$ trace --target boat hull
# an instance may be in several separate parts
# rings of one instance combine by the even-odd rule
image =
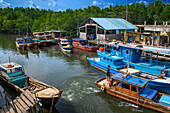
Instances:
[[[17,48],[21,49],[25,49],[27,45],[25,44],[18,44],[16,41],[16,44]]]
[[[98,47],[86,46],[80,45],[82,44],[73,43],[73,47],[76,48],[77,48],[88,51],[95,52],[98,50]]]
[[[63,47],[59,42],[59,46],[62,52],[71,53],[72,51],[72,47],[68,48],[63,48]]]
[[[108,65],[103,63],[97,62],[96,61],[91,59],[92,58],[87,58],[87,59],[90,63],[91,66],[97,69],[106,73],[107,71],[107,69]],[[112,66],[111,65],[110,72],[112,74],[120,73],[117,69]]]
[[[27,43],[27,47],[30,48],[35,48],[36,49],[37,48],[37,44],[35,43]]]

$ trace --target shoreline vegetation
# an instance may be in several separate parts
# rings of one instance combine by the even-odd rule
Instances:
[[[49,9],[49,10],[42,9],[42,10],[31,8],[25,8],[21,7],[9,8],[10,7],[4,8],[0,8],[0,34],[16,34],[21,35],[32,34],[32,32],[51,30],[65,30],[67,31],[67,35],[72,35],[77,33],[78,26],[90,17],[115,18],[122,18],[126,19],[126,5],[115,5],[114,7],[110,5],[110,7],[102,9],[96,6],[88,6],[88,8],[72,10],[73,9],[67,9],[66,11],[62,11],[56,12]],[[146,6],[143,2],[139,3],[135,3],[129,4],[127,5],[128,15],[127,20],[133,24],[143,24],[145,20],[147,24],[147,25],[152,24],[153,25],[155,20],[156,21],[158,25],[162,25],[166,20],[169,24],[170,22],[170,4],[166,4],[164,3],[160,0],[155,0],[157,1],[151,3]]]

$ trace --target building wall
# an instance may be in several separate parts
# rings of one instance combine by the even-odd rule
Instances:
[[[86,33],[82,32],[80,32],[80,38],[82,39],[86,39]]]
[[[105,41],[105,35],[103,34],[97,34],[97,39],[98,43],[100,41]]]
[[[106,40],[121,40],[121,34],[106,34]]]

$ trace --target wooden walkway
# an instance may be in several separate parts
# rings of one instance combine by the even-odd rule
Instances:
[[[37,113],[37,111],[39,111],[38,113],[42,113],[42,106],[37,100],[37,99],[34,94],[33,95],[30,91],[26,90],[27,91],[23,91],[20,95],[20,96],[17,97],[13,100],[9,102],[7,99],[8,103],[8,105],[2,107],[2,109],[0,109],[0,113],[26,113],[30,112],[33,113]]]

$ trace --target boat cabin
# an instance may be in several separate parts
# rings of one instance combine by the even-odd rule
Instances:
[[[67,31],[60,31],[55,30],[51,31],[51,34],[53,38],[64,38],[65,34]]]
[[[147,82],[149,81],[143,79],[128,75],[129,74],[116,73],[118,74],[112,75],[114,76],[110,77],[114,79],[115,90],[123,93],[127,95],[133,96],[134,97],[138,97],[142,99],[147,100],[153,101],[153,98],[154,100],[157,93],[157,91],[146,87],[147,86]]]
[[[60,42],[62,46],[65,46],[70,45],[70,42],[66,39],[60,39]]]
[[[87,40],[78,38],[73,38],[73,43],[76,43],[82,45],[87,45]]]
[[[48,40],[49,39],[53,39],[52,36],[53,35],[48,34],[50,35],[43,35],[43,37],[44,37]]]
[[[28,78],[24,73],[21,65],[17,64],[13,62],[9,62],[11,63],[0,64],[0,69],[2,76],[6,78],[6,79],[11,81],[11,82],[19,87],[23,87],[25,84],[27,79],[28,82]]]
[[[33,36],[35,37],[44,35],[44,32],[33,32]]]
[[[25,42],[28,43],[33,43],[34,41],[33,42],[32,37],[24,37]]]

